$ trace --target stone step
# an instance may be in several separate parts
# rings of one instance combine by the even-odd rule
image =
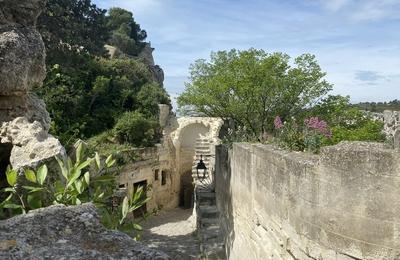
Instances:
[[[196,145],[194,148],[195,151],[210,151],[211,149],[211,147],[207,145],[208,146],[204,145]]]
[[[214,205],[199,205],[198,209],[198,213],[201,218],[218,218],[219,214],[219,213],[216,206]]]
[[[215,260],[226,259],[225,254],[225,247],[223,242],[217,242],[213,243],[205,243],[200,245],[200,250],[202,253],[202,254],[206,256],[206,259],[211,259]]]
[[[206,148],[210,148],[211,146],[211,144],[207,143],[197,143],[193,146],[197,147]]]
[[[210,154],[195,154],[195,158],[199,160],[202,158],[204,159],[202,160],[207,159],[211,159],[211,157],[214,157]]]
[[[207,246],[206,247],[205,249],[200,249],[205,258],[205,259],[214,260],[226,260],[224,244],[220,244],[222,245],[216,245],[215,247],[211,247]]]
[[[194,148],[197,149],[211,149],[211,145],[205,144],[195,144]]]
[[[197,198],[202,199],[210,198],[214,198],[215,200],[215,190],[206,183],[206,184],[200,186],[196,186],[196,194],[198,195]],[[211,195],[203,195],[205,194],[213,194]]]
[[[208,139],[196,139],[196,143],[208,143],[209,145],[210,141],[209,139]]]
[[[200,218],[199,220],[199,224],[201,229],[207,227],[215,226],[218,227],[218,223],[219,219],[215,218]]]
[[[200,238],[202,242],[203,242],[214,239],[221,239],[220,232],[220,230],[218,229],[209,230],[205,230],[201,229],[199,233],[200,233]]]

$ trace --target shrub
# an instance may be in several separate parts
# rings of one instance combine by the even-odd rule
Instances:
[[[278,145],[286,149],[297,151],[303,151],[305,147],[304,140],[304,135],[301,129],[301,127],[297,122],[295,118],[288,120],[283,123],[281,118],[278,115],[275,119],[274,124],[276,132],[277,142]]]
[[[312,109],[308,113],[319,117],[324,120],[331,126],[332,138],[323,140],[323,145],[331,145],[336,144],[342,141],[384,141],[385,137],[382,131],[383,129],[383,123],[374,120],[369,116],[356,108],[352,107],[349,101],[349,97],[344,97],[339,95],[337,96],[329,96],[325,99],[324,99]]]
[[[142,114],[138,112],[125,112],[118,120],[113,130],[113,133],[120,143],[129,143],[135,146],[139,147],[143,147],[152,146],[159,140],[160,134],[159,126],[158,122],[153,119],[148,119]]]
[[[382,131],[383,127],[383,123],[373,120],[370,116],[351,106],[349,101],[349,97],[337,96],[329,96],[316,105],[300,114],[295,118],[291,118],[283,123],[280,117],[276,117],[274,121],[275,131],[277,135],[279,145],[287,149],[299,151],[306,150],[317,154],[322,146],[333,145],[343,141],[384,141],[385,137]],[[303,121],[304,123],[297,123]]]
[[[140,230],[141,229],[135,221],[126,217],[136,209],[142,206],[148,199],[143,189],[138,189],[131,198],[125,197],[121,205],[116,210],[112,208],[111,199],[115,194],[116,188],[116,176],[111,169],[115,163],[115,159],[110,156],[103,162],[97,153],[93,158],[83,158],[83,148],[81,143],[77,148],[75,164],[69,157],[66,161],[56,157],[60,168],[60,173],[55,181],[50,181],[47,177],[48,170],[46,165],[40,166],[36,172],[29,169],[24,169],[24,175],[18,176],[18,172],[9,167],[6,172],[7,182],[9,186],[0,191],[8,194],[7,198],[0,204],[0,217],[3,218],[26,213],[31,210],[56,204],[73,205],[79,205],[86,202],[93,202],[98,208],[101,213],[103,224],[108,228],[124,231]]]

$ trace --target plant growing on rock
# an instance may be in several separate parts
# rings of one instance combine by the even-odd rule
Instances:
[[[283,123],[281,118],[277,116],[274,121],[274,126],[276,130],[277,134],[277,140],[279,145],[290,150],[301,151],[305,150],[314,153],[318,153],[323,144],[325,139],[329,139],[333,136],[326,122],[317,117],[311,117],[304,120],[303,124],[299,124],[295,118],[288,120]]]
[[[140,186],[132,195],[129,199],[126,195],[123,200],[121,204],[119,204],[117,208],[111,212],[105,209],[102,213],[102,222],[106,227],[110,229],[119,230],[132,234],[135,239],[139,238],[139,234],[135,231],[141,231],[142,228],[137,221],[130,216],[134,211],[138,209],[143,205],[149,200],[144,189]]]
[[[278,145],[282,147],[290,150],[299,151],[304,151],[304,135],[301,130],[300,127],[295,118],[292,118],[283,122],[281,118],[277,116],[274,121],[274,125],[277,139],[276,140]]]
[[[40,166],[36,172],[30,169],[24,169],[24,174],[19,176],[17,171],[8,167],[6,174],[8,186],[1,191],[9,194],[4,201],[0,203],[0,213],[5,209],[9,216],[20,214],[24,214],[31,210],[56,204],[73,205],[79,205],[83,203],[90,202],[94,203],[99,209],[102,214],[104,220],[104,224],[107,228],[118,229],[125,231],[132,229],[140,230],[140,227],[135,222],[127,220],[128,214],[140,207],[148,200],[144,191],[141,189],[134,193],[131,198],[125,197],[119,211],[114,211],[110,202],[116,191],[115,175],[112,168],[116,161],[110,154],[103,163],[97,152],[93,158],[89,157],[83,158],[83,147],[81,142],[76,151],[76,159],[74,164],[70,158],[64,160],[60,158],[56,158],[60,169],[60,173],[55,181],[50,181],[48,177],[48,169],[46,165]],[[107,221],[110,219],[114,221]]]
[[[317,117],[312,117],[304,120],[305,125],[304,132],[304,142],[305,150],[315,153],[318,153],[320,149],[323,144],[323,140],[326,139],[331,139],[332,135],[327,123],[319,118]]]

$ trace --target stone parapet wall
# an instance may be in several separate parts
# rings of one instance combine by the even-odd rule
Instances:
[[[344,142],[334,146],[323,148],[320,155],[283,151],[268,145],[239,143],[233,145],[233,150],[228,152],[222,145],[217,148],[216,165],[216,183],[217,205],[221,217],[220,222],[227,253],[229,259],[400,259],[400,154],[394,150],[386,149],[380,143]]]

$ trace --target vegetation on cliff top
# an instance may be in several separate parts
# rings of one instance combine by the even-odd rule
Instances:
[[[87,139],[112,129],[121,116],[126,112],[137,111],[144,115],[149,122],[157,121],[158,103],[170,104],[169,96],[163,87],[154,81],[149,65],[137,56],[145,45],[146,33],[134,19],[132,13],[120,8],[113,8],[108,11],[99,8],[88,0],[48,0],[46,9],[39,18],[38,26],[46,46],[47,58],[46,62],[48,71],[43,87],[37,88],[36,92],[44,99],[52,119],[51,133],[60,139],[63,144],[67,147],[74,143],[76,139]],[[106,43],[118,48],[124,54],[111,60],[105,47]],[[134,142],[130,145],[139,146],[142,144]],[[154,132],[159,128],[154,125]]]

